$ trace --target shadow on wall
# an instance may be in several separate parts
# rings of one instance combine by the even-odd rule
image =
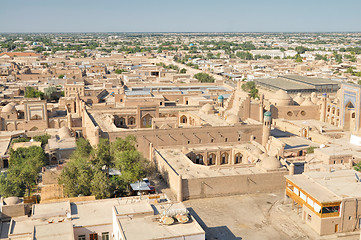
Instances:
[[[206,237],[205,238],[209,240],[216,239],[238,240],[242,240],[242,238],[240,237],[236,237],[230,230],[227,226],[209,227],[207,227],[207,226],[192,208],[187,208],[189,212],[195,219],[198,222],[205,232]]]

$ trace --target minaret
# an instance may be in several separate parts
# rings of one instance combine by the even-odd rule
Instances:
[[[326,112],[327,98],[327,94],[325,93],[323,93],[321,99],[321,107],[320,112],[321,110],[320,116],[320,120],[321,122],[325,122],[326,121],[325,116],[326,118]]]
[[[265,148],[268,141],[270,134],[272,121],[271,112],[268,111],[264,113],[263,130],[262,140],[262,144]]]
[[[259,109],[259,118],[260,122],[263,122],[264,111],[263,107],[264,103],[264,94],[261,94],[260,98]]]

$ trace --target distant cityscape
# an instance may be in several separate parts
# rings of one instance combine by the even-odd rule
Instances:
[[[212,239],[360,239],[361,161],[361,32],[240,33],[176,32],[168,33],[136,32],[132,33],[100,32],[96,33],[0,33],[0,194],[1,218],[0,239],[38,239],[106,240],[177,239],[199,240]]]

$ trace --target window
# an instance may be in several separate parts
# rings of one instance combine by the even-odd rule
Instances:
[[[78,240],[86,240],[86,239],[85,235],[78,235]]]
[[[90,236],[90,240],[98,240],[98,236],[97,233],[94,233],[89,235]]]
[[[102,235],[102,240],[109,240],[109,232],[103,232]]]
[[[310,214],[308,214],[307,220],[310,221],[312,220],[312,218]]]
[[[323,207],[322,210],[322,214],[332,213],[336,213],[339,212],[339,208],[341,207],[338,206],[332,206],[328,207]]]

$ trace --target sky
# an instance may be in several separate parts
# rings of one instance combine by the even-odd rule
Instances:
[[[49,0],[0,0],[0,32],[132,32],[361,32],[361,0],[243,0],[152,0]]]

